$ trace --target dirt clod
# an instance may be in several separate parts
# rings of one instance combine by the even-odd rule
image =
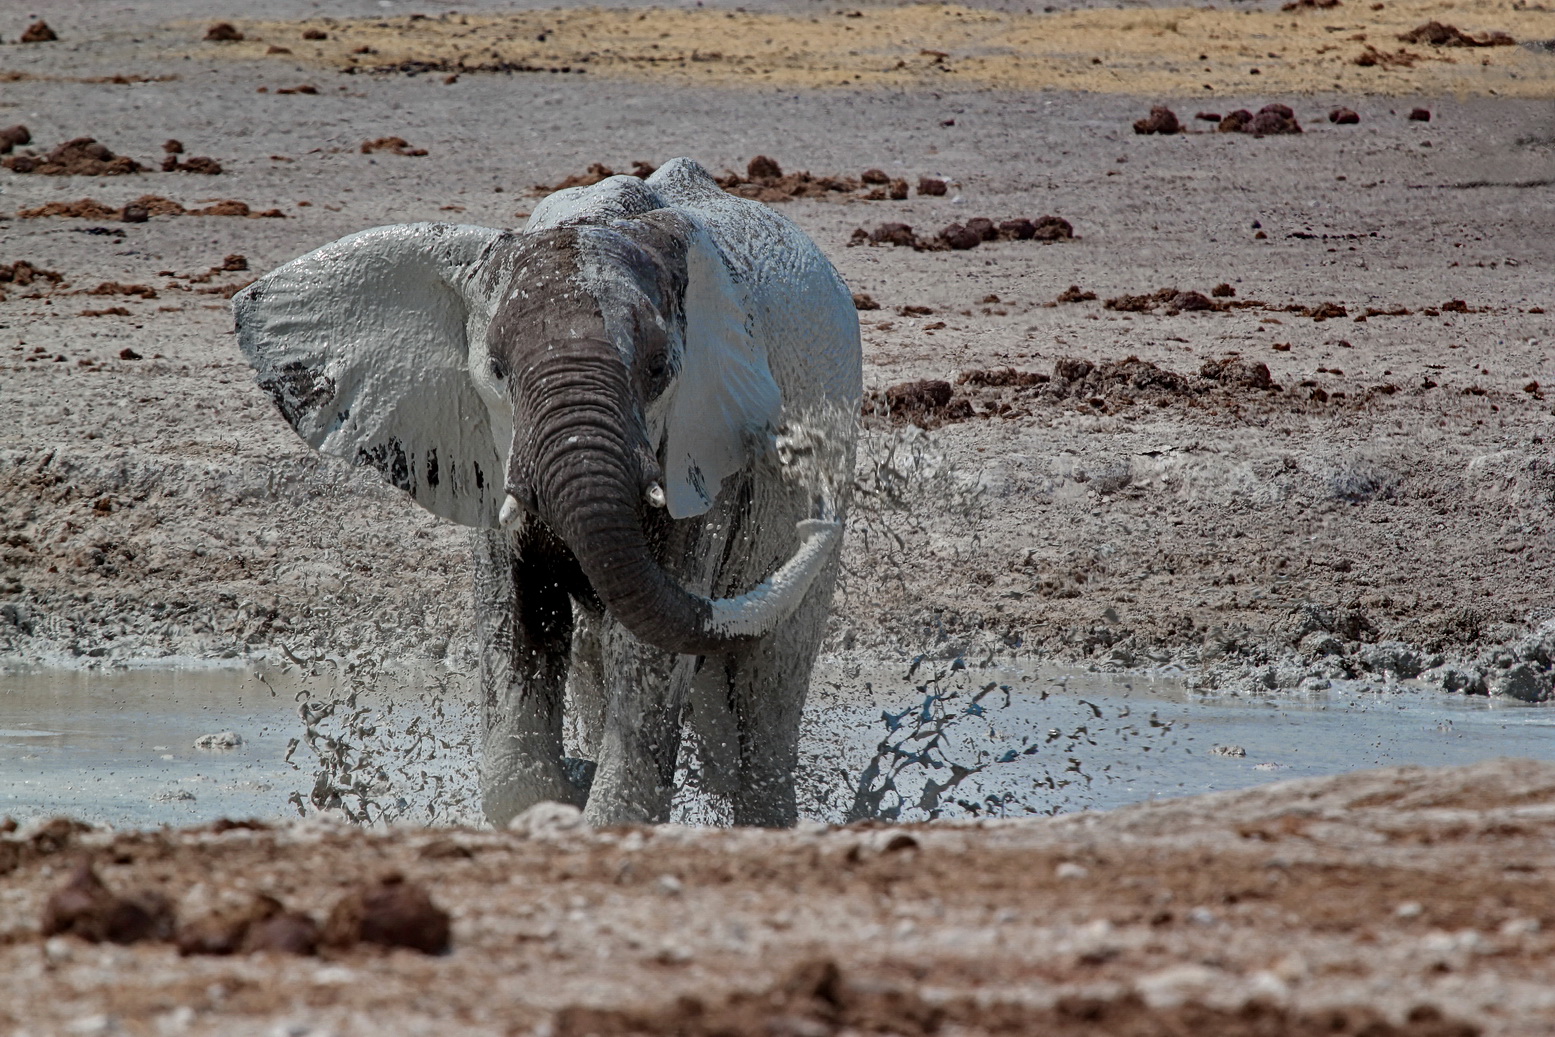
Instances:
[[[1516,41],[1507,33],[1494,31],[1476,38],[1451,25],[1432,20],[1396,37],[1402,42],[1451,47],[1486,47],[1515,45]]]
[[[44,936],[71,935],[90,942],[129,944],[147,940],[166,940],[172,935],[175,920],[172,906],[164,896],[156,891],[144,890],[125,896],[114,895],[102,882],[88,860],[83,860],[71,873],[66,882],[51,895],[46,903],[41,923],[41,931]]]
[[[1357,112],[1350,108],[1341,106],[1330,110],[1328,117],[1330,122],[1341,125],[1353,125],[1360,123],[1360,118]]]
[[[236,42],[244,40],[244,35],[229,22],[219,22],[208,27],[204,37],[205,41],[226,42]]]
[[[860,179],[864,184],[875,185],[879,185],[888,184],[891,179],[884,171],[877,168],[866,169],[861,175]]]
[[[977,247],[984,239],[981,233],[959,223],[952,223],[944,228],[939,232],[939,236],[952,250],[965,250]]]
[[[179,171],[207,175],[220,175],[223,171],[221,165],[215,160],[206,156],[194,156],[185,161],[180,161],[175,154],[168,154],[162,162],[161,169],[165,172]]]
[[[1032,238],[1039,241],[1048,241],[1071,240],[1074,236],[1072,225],[1065,219],[1050,215],[1045,215],[1038,218],[1034,223]]]
[[[58,272],[37,267],[25,260],[18,260],[11,264],[0,264],[0,283],[8,283],[21,287],[30,285],[37,281],[43,280],[55,284],[63,283],[63,276]]]
[[[1235,296],[1236,292],[1235,288],[1228,283],[1220,283],[1213,288],[1211,294],[1216,298],[1231,298]]]
[[[1195,120],[1218,123],[1222,120],[1222,114],[1215,112],[1201,111],[1195,114]]]
[[[852,297],[855,309],[861,311],[878,310],[882,307],[872,296],[867,293],[861,292],[853,292]]]
[[[1206,361],[1202,366],[1200,372],[1201,377],[1226,385],[1259,390],[1266,390],[1274,387],[1274,383],[1267,365],[1261,362],[1250,363],[1237,357],[1230,357],[1221,359]]]
[[[57,41],[58,37],[54,30],[42,19],[29,25],[19,38],[20,43],[29,43],[52,42]]]
[[[9,154],[15,147],[30,144],[31,136],[26,126],[18,124],[0,129],[0,154]]]
[[[782,169],[776,161],[764,155],[757,155],[747,163],[747,177],[752,180],[780,179],[783,175]]]
[[[412,157],[420,157],[428,155],[428,150],[421,148],[412,148],[405,139],[397,136],[387,136],[363,142],[359,149],[362,154],[370,154],[380,151],[388,151],[394,154]]]
[[[917,193],[921,196],[943,196],[947,193],[948,185],[945,180],[933,177],[921,176],[917,184]]]
[[[388,947],[407,947],[428,954],[443,954],[450,948],[450,919],[448,913],[435,905],[424,888],[397,875],[389,875],[375,885],[361,887],[349,893],[336,904],[324,926],[323,942],[331,946],[345,948],[361,942]]]
[[[1160,134],[1168,135],[1183,132],[1184,128],[1173,111],[1166,106],[1153,106],[1148,116],[1133,123],[1134,132],[1141,135]]]
[[[1427,122],[1431,121],[1431,112],[1427,109],[1418,107],[1411,110],[1408,116],[1408,121],[1414,121]]]
[[[185,926],[178,933],[176,941],[180,955],[229,955],[237,953],[275,952],[305,956],[315,954],[320,942],[320,928],[310,916],[297,912],[287,911],[281,901],[263,893],[241,908],[212,915]]]
[[[50,175],[107,176],[139,173],[143,167],[128,156],[116,155],[108,148],[91,137],[78,137],[60,144],[44,156],[16,155],[4,160],[3,164],[14,172]]]
[[[1093,291],[1082,291],[1078,285],[1072,285],[1056,297],[1055,302],[1060,303],[1076,303],[1095,300],[1098,295]]]
[[[329,39],[327,32],[314,28],[306,29],[302,34],[302,39],[307,40],[320,41]]]

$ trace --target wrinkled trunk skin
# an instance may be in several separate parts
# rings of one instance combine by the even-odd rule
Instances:
[[[535,494],[542,520],[568,545],[605,608],[641,641],[670,653],[703,654],[729,648],[730,641],[708,633],[709,609],[704,601],[686,592],[654,557],[642,524],[643,493],[647,482],[638,459],[639,423],[633,409],[624,365],[610,344],[586,340],[542,352],[528,364],[515,394],[516,428],[526,430],[527,443],[515,445],[514,464]]]

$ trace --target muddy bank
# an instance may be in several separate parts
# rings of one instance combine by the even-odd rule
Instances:
[[[700,1033],[840,1032],[1097,1034],[1183,1028],[1199,1033],[1501,1035],[1546,1033],[1555,1017],[1547,983],[1555,918],[1546,870],[1555,768],[1524,760],[1450,769],[1394,768],[1051,820],[759,832],[660,828],[588,832],[562,813],[533,814],[509,832],[408,828],[366,831],[319,822],[278,827],[225,823],[199,829],[119,834],[55,821],[0,834],[0,866],[9,893],[0,904],[0,963],[18,981],[0,1016],[12,1030],[122,1032],[407,1032]],[[123,904],[141,909],[149,924],[93,929],[92,912]],[[285,932],[224,943],[204,938],[269,922]],[[403,949],[338,936],[349,920],[349,934],[396,933]],[[445,953],[436,935],[440,911],[450,919]],[[95,868],[96,886],[76,870],[83,859]]]
[[[170,141],[220,161],[220,179],[153,171],[87,179],[0,171],[0,273],[0,430],[0,661],[98,666],[137,660],[328,654],[469,664],[466,539],[364,474],[313,458],[286,430],[234,351],[225,299],[250,278],[324,242],[373,224],[426,220],[521,226],[533,188],[597,166],[623,170],[689,153],[715,171],[739,170],[827,249],[861,300],[867,387],[878,400],[904,384],[943,383],[947,413],[872,416],[828,651],[898,660],[922,653],[1059,659],[1112,668],[1190,665],[1212,686],[1261,692],[1353,675],[1381,682],[1424,675],[1455,691],[1548,695],[1555,482],[1548,317],[1554,234],[1537,205],[1551,134],[1543,104],[1499,97],[1394,99],[1360,89],[1301,95],[1263,78],[1215,94],[1215,113],[1289,104],[1304,134],[1135,134],[1132,125],[1159,100],[1132,94],[833,88],[805,92],[695,85],[650,63],[633,83],[585,75],[325,76],[298,21],[292,54],[255,54],[184,27],[135,22],[136,43],[91,11],[49,17],[60,41],[5,48],[8,99],[40,148],[95,135],[126,156],[159,156]],[[848,246],[856,228],[900,223],[928,240],[941,228],[1048,214],[1066,222],[1074,238],[1051,245],[997,233],[964,250]],[[750,179],[779,169],[858,178],[858,190],[816,193]],[[1293,54],[1325,32],[1320,14],[1296,10],[1269,22]],[[223,200],[286,219],[190,218]],[[394,20],[359,27],[404,38],[450,26]],[[1440,48],[1463,71],[1465,55],[1536,57],[1526,48]],[[494,134],[490,112],[527,112],[524,123]],[[1460,23],[1471,34],[1526,28]],[[1327,121],[1343,105],[1359,123]],[[1140,12],[1139,39],[1158,41]]]

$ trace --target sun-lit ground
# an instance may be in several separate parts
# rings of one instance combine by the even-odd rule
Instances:
[[[325,66],[373,68],[425,61],[447,74],[469,67],[506,63],[620,76],[700,83],[797,87],[856,86],[1033,89],[1043,88],[1203,98],[1255,88],[1264,91],[1352,91],[1393,95],[1450,93],[1531,97],[1555,97],[1555,58],[1525,46],[1439,46],[1402,42],[1398,37],[1431,20],[1449,24],[1478,39],[1499,31],[1522,43],[1549,38],[1555,25],[1541,7],[1516,3],[1459,4],[1448,0],[1395,0],[1288,11],[1245,11],[1190,7],[1010,14],[949,5],[843,7],[809,16],[702,9],[637,11],[590,9],[523,12],[496,17],[451,14],[373,19],[238,23],[244,41],[199,44],[203,57],[218,48],[230,57],[314,60]],[[309,30],[327,39],[303,39]]]

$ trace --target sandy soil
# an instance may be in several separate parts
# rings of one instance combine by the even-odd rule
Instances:
[[[118,833],[48,823],[0,836],[0,969],[10,979],[0,1021],[7,1033],[439,1034],[1204,1034],[1499,1035],[1548,1033],[1555,1020],[1549,983],[1555,898],[1546,864],[1555,832],[1555,765],[1496,761],[1460,769],[1395,768],[1050,820],[761,832],[666,827],[589,832],[556,819],[505,832],[409,829],[384,832],[323,825]],[[279,901],[294,935],[321,923],[330,942],[313,957],[271,951],[180,957],[173,941],[222,930],[261,894]],[[117,945],[42,933],[46,919],[87,929],[115,897],[150,906],[140,942]],[[437,956],[349,941],[341,931],[441,946],[435,916],[400,893],[396,909],[363,894],[391,873],[451,915],[450,950]],[[84,857],[106,885],[84,914],[56,895]],[[336,907],[356,895],[354,913]]]
[[[881,309],[862,312],[871,387],[1008,366],[1049,378],[1066,358],[1100,365],[1087,377],[1013,389],[959,388],[978,416],[905,441],[891,419],[871,420],[865,495],[852,536],[831,648],[895,656],[992,650],[1089,658],[1108,666],[1217,663],[1202,680],[1263,690],[1346,675],[1429,675],[1451,686],[1537,697],[1550,693],[1551,506],[1555,506],[1548,309],[1555,305],[1549,104],[1504,97],[1512,57],[1547,71],[1554,59],[1528,48],[1436,48],[1441,57],[1493,59],[1457,98],[1200,90],[1219,112],[1289,101],[1306,134],[1136,136],[1129,127],[1170,83],[1148,69],[1119,73],[1115,93],[907,88],[799,90],[701,85],[656,64],[597,74],[339,75],[307,52],[251,58],[246,43],[204,43],[204,21],[167,22],[85,6],[53,15],[61,41],[0,48],[8,81],[0,121],[28,124],[39,152],[88,134],[149,170],[113,178],[0,172],[3,265],[24,261],[63,278],[0,284],[0,654],[11,661],[231,656],[289,648],[464,659],[468,629],[465,539],[359,474],[307,455],[255,389],[232,344],[225,297],[255,274],[346,232],[380,223],[438,219],[514,226],[532,205],[532,190],[602,162],[619,169],[689,153],[718,171],[767,153],[792,174],[947,178],[948,194],[876,202],[848,190],[782,203]],[[855,230],[901,221],[928,238],[950,222],[1045,215],[1071,221],[1074,241],[994,241],[968,252],[850,245]],[[1032,22],[1107,46],[1161,46],[1148,10],[1125,32],[1107,11],[1069,11]],[[1226,311],[1108,309],[1112,298],[1226,284]],[[1302,54],[1324,13],[1220,15],[1277,34],[1268,46]],[[90,197],[110,213],[151,194],[147,222],[19,214]],[[166,138],[222,164],[220,176],[158,171]],[[393,20],[351,27],[410,47],[451,22]],[[1230,357],[1267,366],[1276,389],[1201,374]],[[1477,11],[1465,31],[1528,30],[1519,10]],[[712,15],[655,13],[674,42]],[[427,156],[361,151],[361,144],[391,135]],[[1428,9],[1388,4],[1388,32]],[[1358,126],[1325,121],[1336,103],[1356,109]],[[1428,62],[1395,73],[1421,89]],[[1098,298],[1055,305],[1071,284]],[[623,15],[557,14],[626,27]]]

